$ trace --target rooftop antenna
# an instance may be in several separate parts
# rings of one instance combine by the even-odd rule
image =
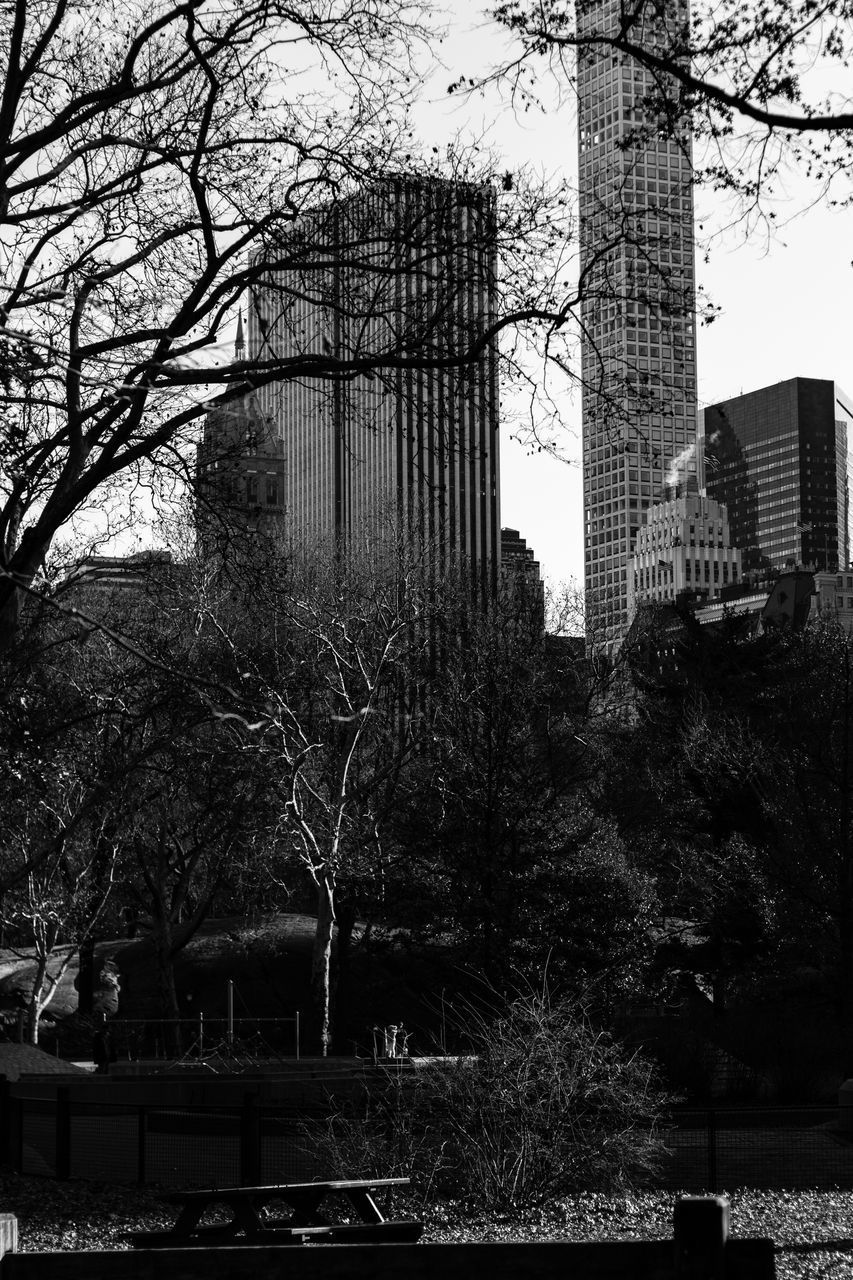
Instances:
[[[240,308],[238,316],[238,323],[234,347],[234,354],[235,362],[243,361],[245,354],[245,347],[242,308]]]

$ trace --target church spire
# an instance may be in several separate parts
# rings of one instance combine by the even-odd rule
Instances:
[[[238,318],[238,323],[234,348],[234,357],[235,361],[240,361],[244,359],[245,353],[245,346],[242,311],[240,307]]]

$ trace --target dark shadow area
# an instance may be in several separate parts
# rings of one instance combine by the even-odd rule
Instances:
[[[806,1242],[787,1245],[775,1245],[775,1253],[780,1254],[784,1253],[801,1254],[820,1252],[840,1252],[848,1253],[853,1252],[853,1237],[835,1240]]]

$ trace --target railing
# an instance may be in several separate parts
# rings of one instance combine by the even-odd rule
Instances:
[[[292,1017],[266,1017],[212,1018],[201,1013],[195,1018],[173,1019],[108,1019],[101,1029],[108,1033],[114,1059],[132,1060],[185,1057],[199,1059],[218,1053],[227,1056],[235,1053],[255,1059],[290,1057],[301,1058],[299,1011]],[[68,1059],[87,1058],[92,1052],[92,1044],[80,1041],[80,1028],[74,1028],[72,1039],[64,1030],[62,1023],[44,1020],[39,1027],[39,1047],[51,1054]],[[12,1015],[0,1016],[0,1023],[7,1038],[20,1043],[24,1040],[25,1016],[22,1010]]]
[[[230,1105],[191,1105],[184,1100],[192,1093],[162,1090],[162,1099],[140,1103],[119,1100],[122,1085],[135,1082],[103,1081],[102,1087],[114,1090],[116,1101],[107,1101],[93,1089],[60,1087],[39,1098],[25,1082],[0,1084],[0,1159],[22,1173],[179,1186],[297,1180],[334,1175],[335,1171],[319,1167],[312,1135],[328,1110],[325,1089],[333,1093],[341,1083],[333,1074],[310,1092],[294,1078],[287,1083],[293,1095],[274,1107],[247,1090]],[[700,1193],[742,1186],[766,1189],[853,1189],[853,1143],[837,1128],[835,1108],[681,1109],[672,1115],[662,1164],[649,1186]]]
[[[60,1085],[54,1098],[7,1097],[0,1136],[7,1161],[19,1173],[42,1176],[172,1186],[254,1184],[286,1180],[310,1180],[322,1173],[311,1153],[304,1123],[270,1108],[261,1108],[250,1093],[234,1108],[72,1101],[68,1088]]]
[[[192,1060],[218,1054],[228,1056],[237,1053],[244,1057],[261,1059],[267,1057],[300,1057],[300,1017],[298,1011],[294,1016],[285,1018],[243,1017],[230,1019],[209,1017],[201,1013],[195,1018],[173,1019],[110,1019],[106,1024],[114,1057],[120,1059],[135,1060],[183,1057]]]
[[[839,1112],[837,1107],[715,1107],[698,1109],[678,1108],[672,1117],[673,1126],[667,1135],[668,1167],[664,1170],[667,1186],[696,1191],[746,1186],[761,1189],[853,1189],[853,1137],[838,1127]]]
[[[0,1242],[0,1277],[4,1280],[145,1280],[157,1272],[190,1280],[209,1280],[250,1274],[257,1280],[276,1280],[284,1273],[296,1280],[345,1276],[352,1280],[394,1280],[401,1276],[418,1276],[425,1280],[465,1280],[474,1275],[496,1276],[535,1275],[543,1280],[559,1280],[567,1275],[613,1280],[682,1280],[686,1277],[724,1277],[728,1280],[772,1280],[775,1276],[775,1245],[770,1238],[733,1238],[730,1233],[730,1205],[723,1197],[677,1200],[671,1238],[654,1240],[433,1243],[336,1244],[332,1249],[241,1245],[239,1238],[229,1241],[226,1250],[212,1244],[186,1249],[69,1251],[60,1253],[17,1252],[17,1220],[11,1215],[2,1215]]]

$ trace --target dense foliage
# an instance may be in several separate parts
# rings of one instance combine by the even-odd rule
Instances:
[[[824,1090],[845,1071],[853,1029],[850,640],[830,618],[756,637],[734,629],[687,637],[675,662],[659,661],[647,637],[611,670],[589,661],[576,641],[544,634],[539,602],[508,591],[481,617],[466,604],[458,582],[436,588],[414,548],[396,543],[348,565],[262,546],[232,574],[187,556],[180,566],[152,560],[132,591],[79,584],[27,613],[28,650],[4,658],[0,730],[3,772],[0,907],[7,946],[36,950],[29,1018],[32,1038],[67,958],[128,927],[150,940],[164,1015],[179,1017],[175,962],[209,915],[295,909],[316,917],[310,1038],[326,1049],[369,1034],[371,975],[394,972],[420,994],[418,1045],[465,1046],[437,1002],[452,1004],[482,980],[508,994],[518,981],[547,981],[555,999],[580,1000],[599,1026],[653,1041],[683,1088],[708,1089],[707,1072],[685,1061],[686,1045],[714,1044],[741,1064],[745,1087],[788,1095]],[[800,1020],[810,1031],[783,1050],[780,1030]],[[819,1066],[805,1042],[824,1045]]]

